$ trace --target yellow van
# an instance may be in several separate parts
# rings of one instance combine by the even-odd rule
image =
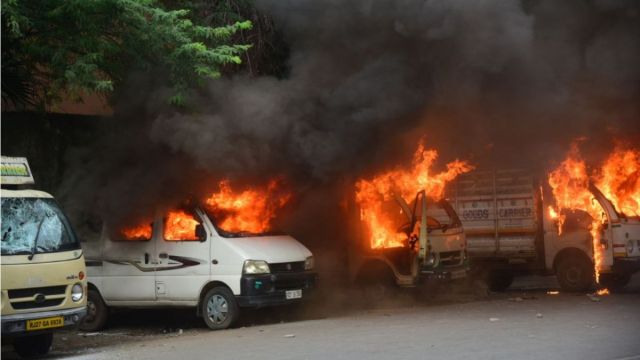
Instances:
[[[1,164],[1,246],[1,323],[3,340],[10,339],[17,353],[24,357],[45,355],[51,347],[53,335],[52,331],[77,324],[86,314],[86,300],[87,284],[84,257],[78,241],[67,219],[52,196],[45,192],[19,188],[34,183],[27,159],[2,157]]]

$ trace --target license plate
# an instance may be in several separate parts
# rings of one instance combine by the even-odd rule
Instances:
[[[287,300],[293,299],[297,299],[302,297],[302,290],[300,289],[296,290],[290,290],[286,291],[285,295]]]
[[[57,317],[44,318],[40,319],[28,320],[26,324],[26,331],[32,331],[39,330],[51,328],[62,327],[64,324],[64,319],[61,315]]]

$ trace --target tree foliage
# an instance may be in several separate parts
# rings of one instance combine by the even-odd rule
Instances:
[[[186,90],[208,79],[220,77],[223,65],[240,63],[242,54],[249,49],[250,45],[234,44],[234,33],[252,28],[251,22],[238,20],[225,26],[210,26],[192,21],[189,11],[183,8],[170,9],[152,0],[7,0],[2,3],[2,98],[19,106],[56,103],[63,96],[79,100],[82,93],[91,92],[109,95],[122,85],[128,74],[134,71],[157,71],[166,77],[174,90],[169,101],[178,105],[183,103]]]
[[[250,19],[253,25],[251,29],[243,29],[234,34],[232,40],[242,43],[250,43],[251,47],[242,57],[243,61],[241,65],[226,66],[224,70],[242,71],[254,76],[268,75],[282,78],[288,75],[289,46],[286,42],[283,34],[269,15],[259,10],[255,5],[254,0],[177,0],[178,6],[190,9],[190,16],[193,21],[199,24],[209,26],[216,26],[220,24],[229,24],[246,19]]]

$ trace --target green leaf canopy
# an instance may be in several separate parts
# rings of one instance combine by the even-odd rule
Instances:
[[[171,103],[182,105],[187,88],[201,84],[203,80],[220,77],[222,65],[241,63],[241,56],[250,45],[232,44],[232,36],[238,31],[251,28],[251,21],[240,21],[223,27],[212,27],[195,24],[189,18],[189,11],[182,9],[168,9],[152,0],[9,0],[2,3],[2,99],[18,106],[52,104],[64,97],[79,100],[82,93],[97,93],[109,96],[122,85],[127,75],[134,71],[158,70],[163,72],[173,88]]]

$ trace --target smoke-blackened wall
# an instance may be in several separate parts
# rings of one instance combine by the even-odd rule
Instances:
[[[273,17],[290,48],[289,73],[286,78],[235,76],[217,80],[190,95],[191,106],[187,112],[168,108],[162,101],[166,92],[136,80],[119,100],[114,121],[92,148],[69,156],[69,176],[61,191],[76,209],[96,208],[101,216],[118,220],[200,191],[223,176],[253,183],[283,173],[302,198],[308,189],[334,185],[408,157],[420,136],[441,150],[445,158],[461,157],[498,166],[516,161],[543,163],[563,154],[572,138],[586,135],[602,146],[613,132],[638,140],[640,131],[640,6],[637,1],[566,1],[538,0],[366,1],[258,0],[259,9]],[[313,196],[337,205],[340,201],[332,188],[330,197]],[[294,229],[304,229],[302,220],[289,225]],[[327,207],[305,205],[310,211]]]

